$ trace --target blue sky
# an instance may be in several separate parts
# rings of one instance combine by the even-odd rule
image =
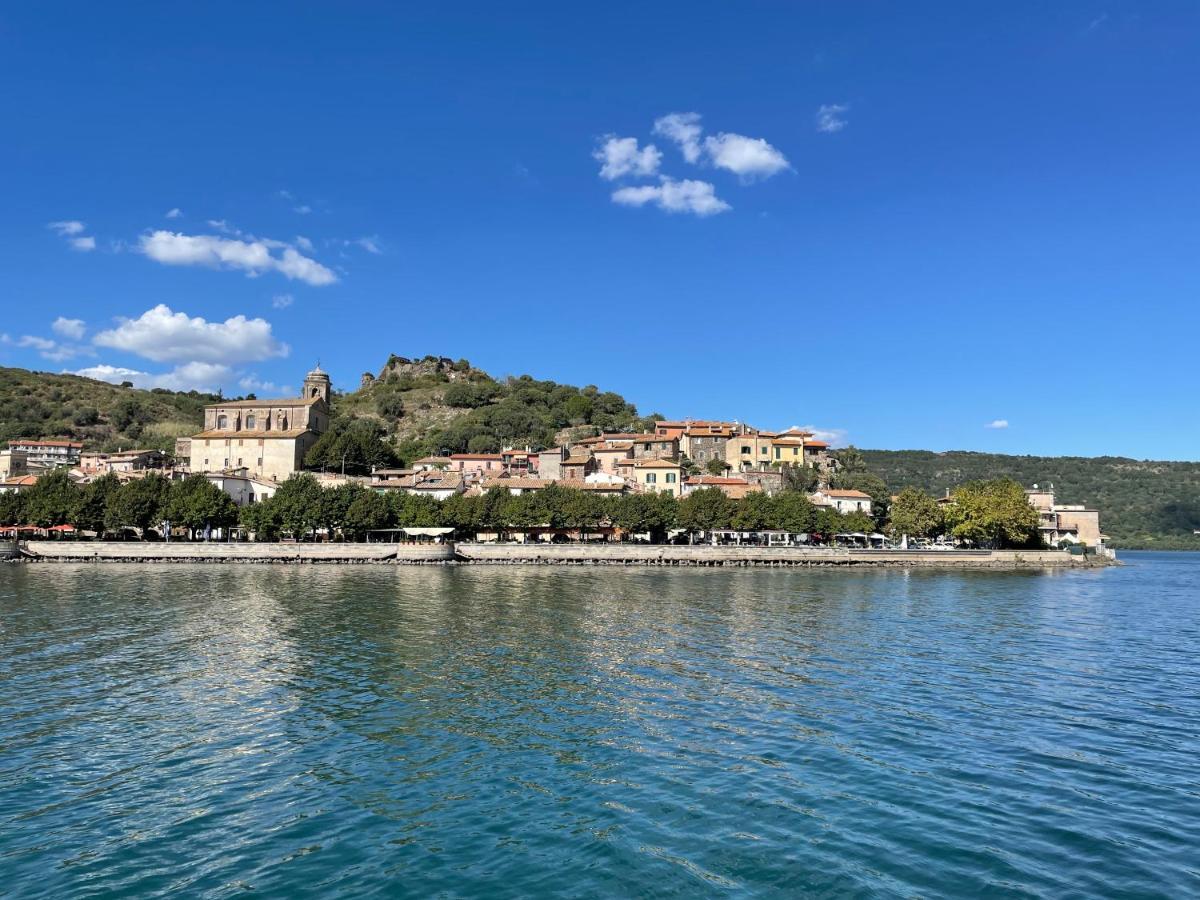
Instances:
[[[9,4],[0,13],[0,290],[4,299],[0,363],[53,371],[134,372],[137,383],[270,391],[295,385],[317,357],[343,389],[393,354],[462,356],[497,375],[521,373],[619,391],[648,413],[745,420],[764,427],[813,426],[864,446],[1197,459],[1195,334],[1200,283],[1200,5],[1096,3],[878,3],[438,4]]]

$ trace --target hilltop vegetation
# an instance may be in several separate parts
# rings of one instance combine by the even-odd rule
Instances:
[[[958,451],[949,452],[861,450],[861,455],[871,471],[883,478],[893,492],[912,486],[939,497],[963,482],[1008,476],[1027,487],[1035,483],[1044,487],[1053,484],[1058,503],[1081,504],[1100,510],[1102,528],[1116,546],[1133,549],[1200,550],[1200,537],[1192,534],[1200,525],[1200,462],[1141,461],[1117,457],[1052,457],[1016,456]]]
[[[0,441],[22,438],[62,438],[84,441],[89,448],[107,450],[138,447],[173,448],[174,437],[193,433],[202,425],[204,405],[216,401],[217,396],[196,392],[179,393],[160,389],[148,391],[115,385],[78,376],[0,367]]]

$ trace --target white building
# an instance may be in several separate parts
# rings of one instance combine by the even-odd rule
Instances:
[[[809,495],[810,499],[815,505],[830,507],[843,514],[855,512],[862,512],[870,515],[872,511],[872,501],[870,495],[858,490],[830,489],[821,489]]]

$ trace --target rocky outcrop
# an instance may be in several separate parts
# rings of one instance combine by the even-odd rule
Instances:
[[[469,379],[473,375],[478,376],[485,373],[472,367],[466,359],[456,361],[449,358],[429,355],[416,360],[392,354],[374,380],[385,381],[394,377],[427,378],[432,377],[450,382]],[[369,386],[364,374],[363,387]]]

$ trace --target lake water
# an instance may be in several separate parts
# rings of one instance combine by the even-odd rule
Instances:
[[[1127,568],[1059,573],[223,566],[0,566],[0,894],[18,897],[273,896],[787,895],[862,896],[1198,896],[1200,880],[1200,556],[1126,553]]]

